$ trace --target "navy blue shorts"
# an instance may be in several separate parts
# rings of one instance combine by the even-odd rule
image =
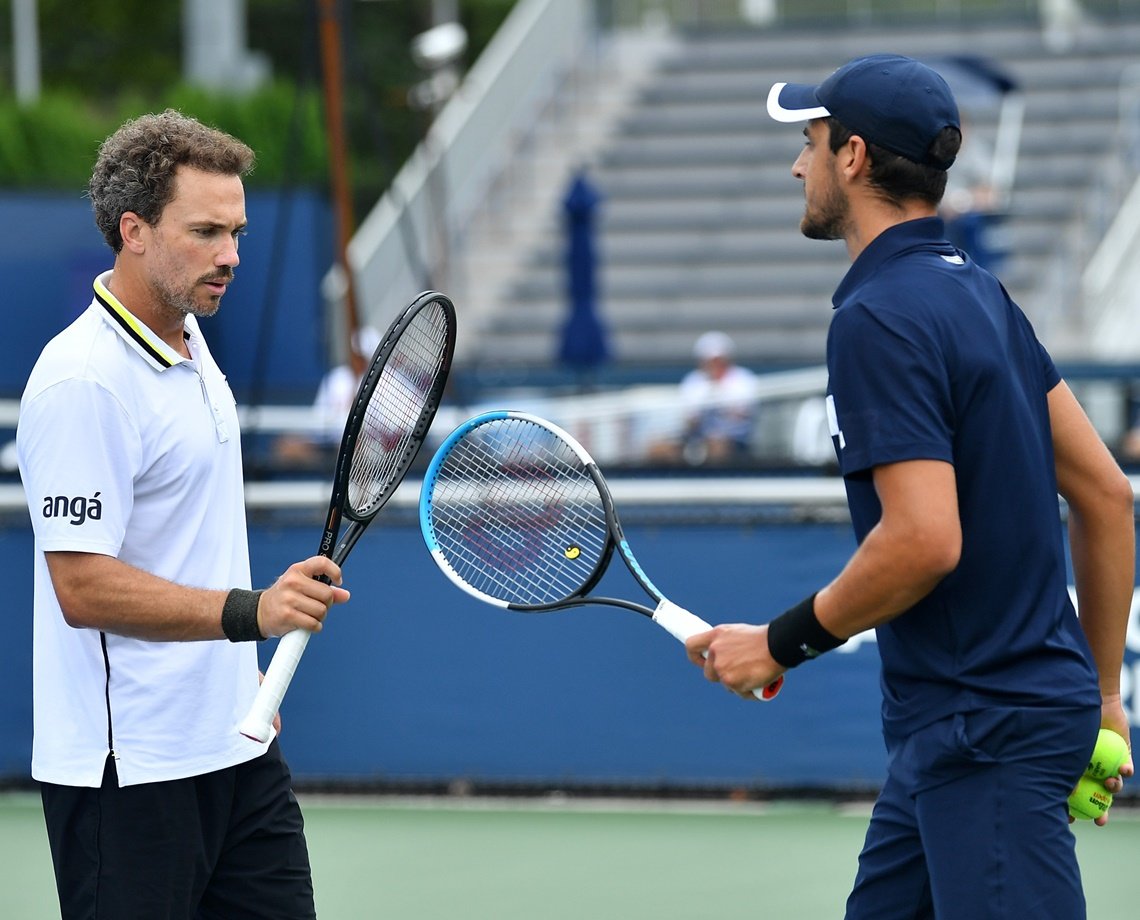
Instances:
[[[1100,723],[1100,708],[1057,709],[1005,708],[958,714],[935,723],[904,739],[888,739],[888,776],[873,811],[846,915],[847,920],[1005,920],[1012,917],[1031,917],[1035,920],[1080,920],[1086,913],[1073,835],[1068,824],[1067,799],[1088,762]]]
[[[312,881],[301,813],[291,789],[291,777],[275,740],[265,754],[242,765],[183,780],[118,787],[113,762],[109,757],[101,789],[42,784],[41,791],[63,920],[256,920],[310,920],[315,917]]]

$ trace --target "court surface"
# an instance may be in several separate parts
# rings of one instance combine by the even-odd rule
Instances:
[[[320,920],[367,920],[371,918],[497,920],[697,920],[719,916],[780,916],[805,920],[840,917],[867,819],[867,806],[844,808],[828,805],[721,805],[431,799],[364,799],[303,795]],[[0,917],[21,920],[58,918],[48,852],[37,797],[27,794],[0,794]],[[1140,813],[1118,810],[1109,828],[1076,827],[1091,920],[1133,920],[1140,898],[1133,855],[1140,852]]]

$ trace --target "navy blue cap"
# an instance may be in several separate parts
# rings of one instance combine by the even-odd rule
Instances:
[[[931,145],[943,128],[950,126],[961,129],[958,109],[950,87],[938,73],[919,61],[899,55],[881,54],[851,60],[818,85],[778,83],[771,88],[767,103],[768,112],[776,121],[793,122],[833,116],[848,129],[865,140],[914,162],[946,170],[954,161],[934,161],[928,156]]]

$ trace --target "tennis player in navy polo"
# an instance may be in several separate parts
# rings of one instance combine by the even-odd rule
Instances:
[[[742,695],[874,626],[882,661],[883,723],[889,770],[870,823],[846,917],[882,920],[1085,917],[1085,905],[1066,805],[1103,725],[1129,737],[1120,697],[1120,674],[1134,579],[1133,492],[1021,312],[998,281],[945,241],[936,210],[961,141],[958,109],[947,83],[923,63],[891,54],[851,60],[819,85],[775,84],[768,98],[768,112],[779,122],[804,122],[805,145],[791,170],[804,184],[806,207],[800,230],[811,239],[845,240],[852,266],[836,292],[827,346],[829,419],[859,547],[836,579],[765,626],[726,625],[690,639],[687,651],[707,677]],[[1065,497],[1080,619],[1070,601],[1058,493]]]

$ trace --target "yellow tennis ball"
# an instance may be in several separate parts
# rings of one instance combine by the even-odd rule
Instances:
[[[1085,772],[1085,776],[1100,780],[1117,775],[1122,765],[1128,760],[1129,754],[1128,746],[1124,738],[1110,729],[1102,728],[1099,732],[1097,742]]]
[[[1108,792],[1100,781],[1089,777],[1081,777],[1075,789],[1068,799],[1069,814],[1078,819],[1095,819],[1107,813],[1113,801],[1113,795]]]

